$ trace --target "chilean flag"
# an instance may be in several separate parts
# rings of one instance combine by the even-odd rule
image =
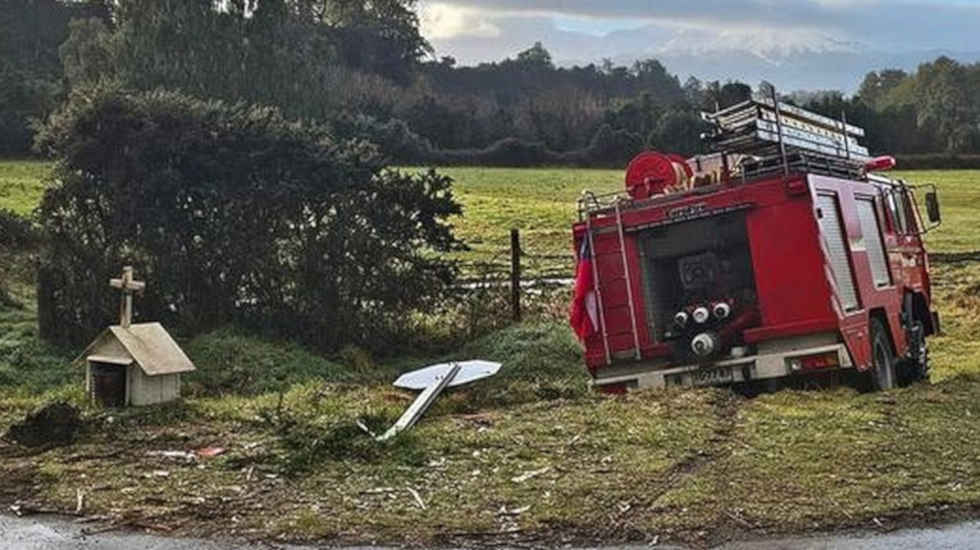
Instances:
[[[598,330],[598,320],[597,299],[593,271],[594,267],[588,237],[583,240],[577,265],[574,292],[570,315],[570,325],[583,343],[587,338]]]

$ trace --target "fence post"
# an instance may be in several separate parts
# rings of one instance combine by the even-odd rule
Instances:
[[[511,230],[511,296],[513,319],[516,322],[520,322],[521,318],[520,291],[521,272],[520,257],[521,256],[519,230],[516,227]]]

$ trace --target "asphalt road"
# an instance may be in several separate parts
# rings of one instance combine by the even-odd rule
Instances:
[[[17,518],[0,516],[0,548],[7,550],[221,550],[310,550],[316,547],[250,544],[240,542],[193,539],[177,539],[135,533],[109,532],[85,536],[82,526],[60,519],[47,517],[35,518]],[[980,520],[934,528],[901,530],[885,534],[857,533],[736,542],[720,546],[718,550],[903,550],[980,550]],[[606,550],[636,550],[654,548],[666,550],[681,550],[679,546],[633,546]],[[351,547],[343,550],[382,550],[368,547]]]

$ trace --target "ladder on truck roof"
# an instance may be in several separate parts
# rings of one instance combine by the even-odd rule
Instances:
[[[614,206],[617,233],[618,251],[622,263],[623,273],[622,277],[625,282],[629,317],[633,346],[634,358],[639,361],[642,356],[640,347],[631,275],[625,248],[625,239],[620,201],[616,199]],[[598,253],[596,249],[592,225],[592,217],[588,215],[585,217],[586,227],[586,232],[592,264],[593,282],[595,290],[606,364],[612,364],[612,351],[610,347],[609,334],[604,308],[604,303],[598,266],[597,261]],[[606,284],[617,281],[613,279]]]
[[[848,124],[844,112],[839,121],[780,101],[774,87],[768,83],[763,85],[768,88],[768,98],[758,95],[749,100],[713,113],[701,113],[702,119],[712,125],[712,130],[702,136],[712,149],[725,155],[732,154],[748,155],[753,158],[754,166],[773,165],[777,160],[782,163],[783,173],[788,174],[792,162],[797,162],[795,169],[808,169],[851,176],[858,174],[871,157],[867,148],[858,143],[858,138],[865,137],[865,131],[860,127]],[[742,174],[748,178],[757,174]]]

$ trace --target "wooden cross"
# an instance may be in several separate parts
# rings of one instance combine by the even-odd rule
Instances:
[[[142,292],[145,288],[145,283],[140,281],[136,281],[132,278],[134,272],[132,266],[124,266],[121,278],[114,278],[110,280],[110,286],[121,290],[123,294],[120,310],[120,324],[122,328],[127,328],[131,325],[132,311],[132,294],[135,292]]]

